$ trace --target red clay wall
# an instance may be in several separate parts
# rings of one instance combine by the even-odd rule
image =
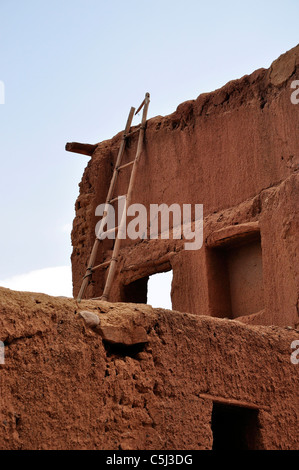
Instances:
[[[233,317],[246,314],[244,321],[258,324],[299,325],[298,218],[299,106],[291,103],[291,82],[299,77],[299,45],[274,62],[268,70],[261,69],[248,76],[231,82],[215,92],[201,95],[196,99],[181,104],[173,114],[163,117],[159,116],[148,120],[143,154],[139,165],[138,176],[132,202],[142,203],[147,207],[153,203],[204,204],[204,246],[198,251],[188,252],[183,250],[182,241],[125,241],[118,264],[118,273],[109,299],[113,301],[126,300],[123,286],[141,277],[172,268],[174,273],[172,299],[174,309],[204,315]],[[99,144],[86,169],[80,187],[72,235],[73,249],[72,257],[74,294],[78,292],[95,236],[95,226],[99,219],[94,216],[96,206],[104,202],[120,142],[121,133],[112,139]],[[262,256],[263,284],[251,289],[240,302],[245,306],[238,314],[231,306],[229,279],[221,259],[221,250],[226,250],[225,242],[221,249],[206,242],[217,231],[223,229],[230,233],[233,226],[239,226],[242,239],[242,224],[256,222],[260,232]],[[106,272],[95,273],[87,292],[88,298],[101,295]],[[97,264],[110,257],[111,242],[105,241],[99,253]],[[132,160],[136,150],[137,134],[129,139],[129,147],[124,162]],[[115,194],[126,194],[129,172],[122,179]],[[254,295],[260,297],[255,306],[245,301]]]
[[[81,308],[95,313],[99,318],[106,343],[79,318],[77,307],[74,300],[31,293],[18,293],[0,287],[0,340],[5,342],[5,365],[0,365],[0,449],[178,449],[212,449],[213,435],[211,424],[213,403],[218,400],[222,401],[235,400],[237,404],[258,407],[258,425],[254,430],[254,448],[267,449],[298,449],[298,366],[291,363],[291,342],[299,338],[298,331],[274,327],[244,325],[240,322],[156,309],[140,304],[124,304],[89,301],[82,302]],[[137,330],[140,337],[142,331],[148,342],[139,349],[121,348],[111,345],[112,338],[132,337]]]

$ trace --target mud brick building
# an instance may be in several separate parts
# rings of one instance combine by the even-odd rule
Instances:
[[[149,119],[132,202],[145,204],[204,204],[204,239],[202,248],[195,251],[184,250],[184,240],[124,240],[109,301],[83,300],[79,307],[75,299],[57,298],[35,293],[22,293],[0,288],[0,340],[5,348],[5,363],[0,365],[0,449],[98,449],[119,450],[298,449],[299,381],[299,352],[292,346],[299,338],[298,190],[299,186],[299,104],[291,103],[292,83],[299,78],[299,45],[276,60],[268,70],[260,69],[215,91],[179,105],[173,114]],[[72,234],[73,250],[72,258],[74,297],[78,292],[95,236],[95,207],[105,199],[121,138],[119,134],[110,140],[94,145],[81,145],[80,150],[91,156],[81,182]],[[173,269],[172,299],[173,311],[153,308],[146,304],[148,275]],[[101,296],[107,270],[97,270],[87,291],[87,297]],[[102,243],[96,262],[100,264],[111,257],[111,240]],[[126,158],[128,163],[135,155],[137,135],[130,137]],[[125,174],[115,191],[123,195],[128,183]]]
[[[294,326],[299,324],[299,276],[298,247],[299,219],[298,213],[299,193],[299,106],[291,102],[292,82],[299,77],[299,45],[276,60],[269,69],[260,69],[213,92],[200,95],[197,99],[182,103],[173,114],[164,117],[158,116],[148,121],[143,153],[139,165],[132,203],[143,203],[148,209],[150,204],[204,204],[204,245],[200,250],[184,251],[182,240],[127,240],[122,244],[117,273],[109,300],[127,302],[146,302],[148,275],[173,269],[172,304],[174,310],[221,318],[237,318],[252,324]],[[105,201],[122,134],[90,148],[92,155],[81,182],[72,235],[73,249],[72,256],[74,295],[78,293],[95,236],[95,207]],[[93,273],[93,282],[88,288],[87,299],[102,295],[107,270]],[[111,240],[102,243],[96,264],[106,261],[111,255]],[[137,142],[137,134],[130,138],[124,163],[133,160]],[[115,194],[125,194],[129,175],[123,174]]]

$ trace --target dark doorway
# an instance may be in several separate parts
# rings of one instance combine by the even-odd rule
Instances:
[[[124,297],[123,301],[125,302],[132,303],[142,303],[146,304],[147,302],[147,289],[149,276],[142,278],[135,281],[125,286],[124,287]]]
[[[217,403],[213,402],[212,421],[213,445],[213,450],[255,450],[259,448],[259,429],[258,410],[248,408]]]

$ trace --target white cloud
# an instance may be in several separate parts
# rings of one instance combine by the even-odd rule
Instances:
[[[72,297],[72,283],[71,266],[60,266],[58,267],[54,267],[41,269],[32,271],[3,280],[0,280],[0,286],[9,288],[13,290],[24,291],[37,292],[55,296],[61,296]]]

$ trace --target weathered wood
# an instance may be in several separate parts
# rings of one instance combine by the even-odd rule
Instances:
[[[92,268],[92,272],[93,272],[98,269],[102,269],[103,268],[108,267],[111,262],[111,258],[110,260],[104,262],[100,264],[95,266]]]
[[[65,150],[71,152],[85,155],[90,156],[93,154],[97,147],[97,145],[86,144],[84,143],[70,142],[72,143],[67,143],[65,147]]]
[[[117,167],[120,166],[126,143],[126,134],[129,132],[134,115],[135,109],[134,107],[131,107],[130,111],[125,128],[122,141],[119,150],[116,163],[107,196],[105,209],[98,233],[102,234],[105,221],[105,217],[107,213],[109,201],[111,200],[115,185],[117,180],[118,172]],[[80,302],[82,298],[89,283],[96,257],[100,240],[97,235],[97,237],[95,240],[86,271],[78,296],[77,301]]]
[[[129,138],[136,133],[139,132],[140,128],[140,126],[137,127],[137,128],[132,131],[129,132],[126,136],[126,138]]]
[[[120,195],[122,196],[118,196],[114,198],[109,201],[109,204],[111,204],[119,200],[120,199],[126,198],[126,195]]]
[[[210,234],[206,241],[206,246],[213,248],[218,246],[229,245],[240,242],[244,240],[248,240],[257,238],[259,236],[260,232],[259,222],[250,222],[222,228]]]
[[[118,170],[121,170],[125,168],[134,164],[135,160],[129,162],[125,164],[124,164],[119,167],[118,166]]]
[[[121,241],[124,238],[124,234],[126,222],[126,217],[127,207],[129,207],[136,177],[137,169],[137,164],[141,155],[144,138],[145,126],[147,117],[147,113],[150,100],[150,96],[149,93],[146,93],[144,103],[143,113],[138,142],[137,149],[136,153],[129,183],[125,205],[118,232],[114,246],[112,257],[104,290],[101,300],[108,300],[109,295],[112,284],[114,277],[116,268],[117,258],[119,253]]]
[[[115,233],[116,234],[119,228],[120,227],[116,226],[111,229],[101,232],[101,234],[99,234],[98,238],[101,240],[105,239],[107,236],[113,233]]]
[[[226,398],[203,393],[198,395],[200,398],[212,400],[213,402],[222,404],[226,405],[237,406],[252,409],[258,410],[263,409],[265,410],[270,408],[266,406],[235,399],[230,398]]]
[[[136,116],[145,104],[146,102],[146,98],[142,101],[141,105],[140,105],[135,113]]]

